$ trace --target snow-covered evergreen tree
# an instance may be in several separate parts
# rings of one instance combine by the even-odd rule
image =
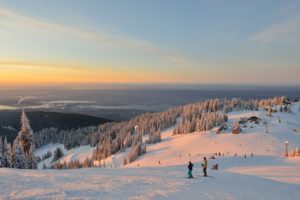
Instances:
[[[15,153],[16,158],[17,156],[17,148],[21,148],[24,154],[27,165],[26,167],[30,169],[36,169],[37,167],[37,162],[35,157],[34,156],[35,145],[34,142],[34,137],[32,129],[31,129],[29,120],[24,110],[23,111],[21,117],[21,129],[14,143],[14,146],[17,145],[17,147],[14,147]]]
[[[149,138],[146,142],[146,143],[151,144],[152,144],[156,143],[161,142],[161,132],[159,131],[151,131],[149,134]]]
[[[7,138],[5,137],[4,139],[2,153],[3,153],[3,157],[4,167],[8,167],[8,168],[10,167],[9,158],[9,150],[8,148],[10,144],[7,143]]]
[[[47,151],[47,153],[42,156],[41,161],[43,161],[51,157],[52,156],[52,152],[51,151]]]
[[[7,160],[6,167],[11,168],[13,167],[13,162],[15,157],[14,155],[14,151],[10,143],[9,145],[8,143],[7,148]]]
[[[141,134],[138,134],[135,138],[133,142],[132,146],[128,155],[128,162],[130,163],[137,159],[137,157],[146,153],[146,147],[142,142]]]
[[[292,110],[290,104],[287,109],[288,114],[289,113],[292,113]]]
[[[24,169],[28,169],[28,164],[26,158],[25,153],[22,146],[21,145],[18,141],[17,138],[14,142],[13,147],[14,157],[12,161],[12,166],[13,168]]]
[[[2,137],[0,137],[0,168],[5,167],[4,158],[3,150],[4,150],[3,146]]]
[[[34,150],[32,149],[34,149],[34,145],[32,145],[28,155],[27,154],[27,158],[28,168],[31,169],[37,169],[37,159],[34,154]]]
[[[34,138],[32,129],[31,129],[29,120],[25,113],[24,109],[21,116],[21,129],[19,133],[18,134],[18,138],[17,136],[18,141],[23,148],[24,152],[27,154],[29,154],[30,150],[31,150],[34,145]]]
[[[60,149],[62,148],[57,148],[54,152],[54,154],[52,162],[56,162],[58,160],[64,156],[62,155],[64,155],[62,150]]]
[[[282,112],[283,112],[283,108],[281,104],[279,111]]]

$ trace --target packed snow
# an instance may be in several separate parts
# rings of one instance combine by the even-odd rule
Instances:
[[[292,113],[279,112],[273,113],[272,117],[267,117],[265,111],[242,111],[229,113],[229,120],[226,124],[230,127],[233,122],[245,117],[257,116],[262,119],[259,124],[247,122],[242,127],[242,132],[236,135],[231,133],[230,128],[216,135],[217,127],[209,131],[174,136],[172,127],[162,133],[162,142],[147,146],[147,153],[128,165],[123,166],[123,158],[128,155],[128,151],[113,155],[105,160],[106,167],[87,169],[65,170],[30,170],[0,169],[0,199],[143,199],[206,199],[210,200],[231,199],[300,199],[300,157],[285,158],[285,141],[289,142],[289,151],[300,146],[300,118],[299,105],[295,103],[292,107]],[[92,156],[93,148],[88,145],[66,151],[60,143],[49,145],[37,150],[35,154],[41,156],[48,151],[53,151],[58,147],[62,148],[65,155],[60,161],[82,160]],[[210,158],[214,155],[215,159],[208,159],[209,169],[214,164],[218,163],[219,171],[208,169],[208,177],[202,177],[200,165],[204,156]],[[194,165],[193,175],[194,179],[187,179],[187,167],[188,161],[192,161]],[[51,158],[43,162],[47,165],[51,165]],[[39,163],[39,169],[44,164]]]

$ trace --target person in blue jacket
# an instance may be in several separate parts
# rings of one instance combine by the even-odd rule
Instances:
[[[193,178],[192,172],[193,168],[193,165],[191,161],[189,161],[188,170],[188,178]]]

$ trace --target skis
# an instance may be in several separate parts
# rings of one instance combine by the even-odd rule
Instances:
[[[190,177],[185,177],[185,178],[189,179],[202,178],[200,177],[207,178],[213,178],[213,176],[209,175],[210,176],[196,175],[198,176]]]

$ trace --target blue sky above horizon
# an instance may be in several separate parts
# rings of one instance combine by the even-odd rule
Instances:
[[[300,1],[293,0],[289,1],[270,0],[260,1],[225,0],[213,1],[143,0],[79,1],[65,0],[55,1],[51,0],[5,1],[0,0],[0,84],[68,83],[73,82],[81,83],[122,82],[134,83],[138,82],[149,83],[194,83],[217,84],[260,84],[299,85],[300,63]]]

